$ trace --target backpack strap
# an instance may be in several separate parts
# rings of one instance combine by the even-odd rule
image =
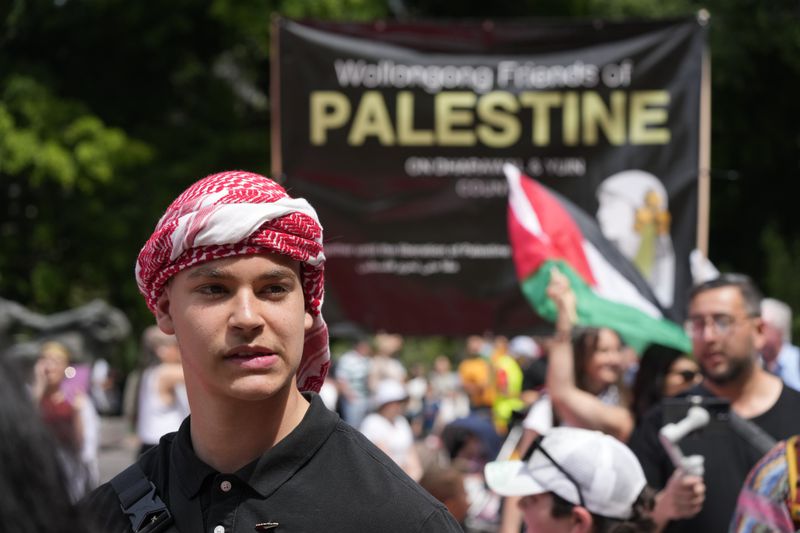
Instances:
[[[787,498],[787,507],[796,528],[800,527],[800,490],[798,490],[798,453],[800,450],[800,438],[796,435],[789,438],[786,443],[785,451],[787,463],[788,485],[789,492]]]
[[[146,476],[137,461],[110,480],[110,484],[117,494],[122,511],[129,518],[133,533],[157,533],[166,531],[174,522],[169,510],[158,494],[155,486]]]

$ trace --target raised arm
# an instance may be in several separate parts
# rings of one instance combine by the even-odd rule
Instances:
[[[596,395],[578,388],[575,381],[574,357],[571,339],[574,325],[577,319],[575,296],[566,277],[556,269],[552,269],[547,294],[557,307],[556,332],[550,350],[546,386],[551,397],[554,409],[562,421],[573,426],[603,431],[623,441],[627,440],[634,426],[633,416],[627,407],[604,404]]]

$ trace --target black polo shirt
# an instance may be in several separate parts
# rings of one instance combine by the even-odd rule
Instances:
[[[276,533],[303,532],[461,532],[460,526],[443,506],[403,472],[395,463],[357,431],[340,420],[336,414],[328,410],[316,394],[304,394],[311,404],[300,425],[275,446],[255,461],[233,474],[221,474],[195,456],[190,437],[190,418],[186,419],[178,431],[162,438],[159,445],[139,459],[140,465],[169,508],[181,533],[249,533],[267,529]],[[130,532],[130,525],[120,508],[117,495],[107,482],[91,493],[84,503],[98,530],[110,533]]]

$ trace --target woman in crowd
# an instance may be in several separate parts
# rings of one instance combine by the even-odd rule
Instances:
[[[404,415],[409,397],[404,386],[401,382],[393,380],[384,380],[378,383],[373,399],[375,411],[366,416],[361,424],[360,431],[393,460],[414,480],[419,480],[422,474],[422,467],[420,459],[414,444],[414,436],[410,425]]]
[[[629,393],[622,383],[623,369],[622,343],[618,334],[609,328],[583,328],[573,335],[575,308],[574,296],[565,277],[554,268],[547,292],[558,308],[557,333],[549,343],[548,365],[546,383],[546,394],[532,406],[523,424],[526,430],[518,449],[525,450],[538,435],[544,434],[554,426],[563,425],[598,430],[611,435],[624,442],[629,436],[634,426],[634,420],[629,407]]]
[[[53,436],[44,425],[17,369],[4,358],[0,358],[0,466],[0,531],[20,533],[35,533],[46,532],[57,533],[86,532],[87,530],[71,500]]]
[[[66,346],[60,342],[50,341],[43,344],[40,350],[40,357],[35,366],[34,396],[38,403],[42,419],[55,438],[59,456],[69,482],[69,489],[74,501],[78,500],[96,484],[85,457],[90,454],[84,452],[88,428],[97,431],[96,424],[90,422],[91,415],[86,413],[96,413],[87,395],[79,392],[70,397],[66,395],[62,386],[70,363],[70,353]],[[96,437],[92,435],[91,440],[96,442]]]
[[[155,325],[147,328],[142,337],[144,347],[151,355],[151,362],[143,371],[138,385],[137,434],[140,440],[140,455],[157,445],[163,435],[178,430],[182,422],[189,414],[189,408],[181,362],[180,348],[174,335],[166,335]]]
[[[398,334],[391,334],[383,332],[376,334],[374,340],[375,352],[370,360],[368,378],[368,384],[369,390],[373,395],[377,393],[378,385],[385,380],[392,380],[405,383],[407,379],[407,372],[405,368],[398,358],[403,347],[404,343],[404,338]]]
[[[698,364],[688,355],[675,349],[659,345],[652,345],[646,349],[642,355],[633,388],[632,410],[637,423],[651,407],[655,406],[665,397],[672,397],[686,390],[699,383],[702,379]]]
[[[583,328],[573,332],[576,318],[575,299],[566,276],[553,268],[547,292],[557,307],[556,333],[548,343],[548,364],[544,394],[530,408],[523,424],[524,431],[517,448],[520,455],[530,448],[538,437],[548,434],[553,427],[566,426],[600,431],[625,442],[633,430],[634,419],[630,408],[629,394],[623,383],[624,365],[621,340],[618,334],[609,328]],[[504,502],[501,533],[517,532],[523,517],[513,496]]]

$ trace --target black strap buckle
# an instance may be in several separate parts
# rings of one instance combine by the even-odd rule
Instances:
[[[134,533],[159,533],[167,530],[173,522],[172,516],[163,500],[159,496],[155,486],[145,475],[137,463],[134,463],[112,479],[110,483],[117,493],[122,511],[129,518]]]
[[[137,501],[127,508],[123,507],[123,511],[129,518],[134,527],[134,531],[138,533],[157,533],[165,531],[172,521],[172,517],[166,506],[157,495],[155,486],[151,482],[149,491]]]

